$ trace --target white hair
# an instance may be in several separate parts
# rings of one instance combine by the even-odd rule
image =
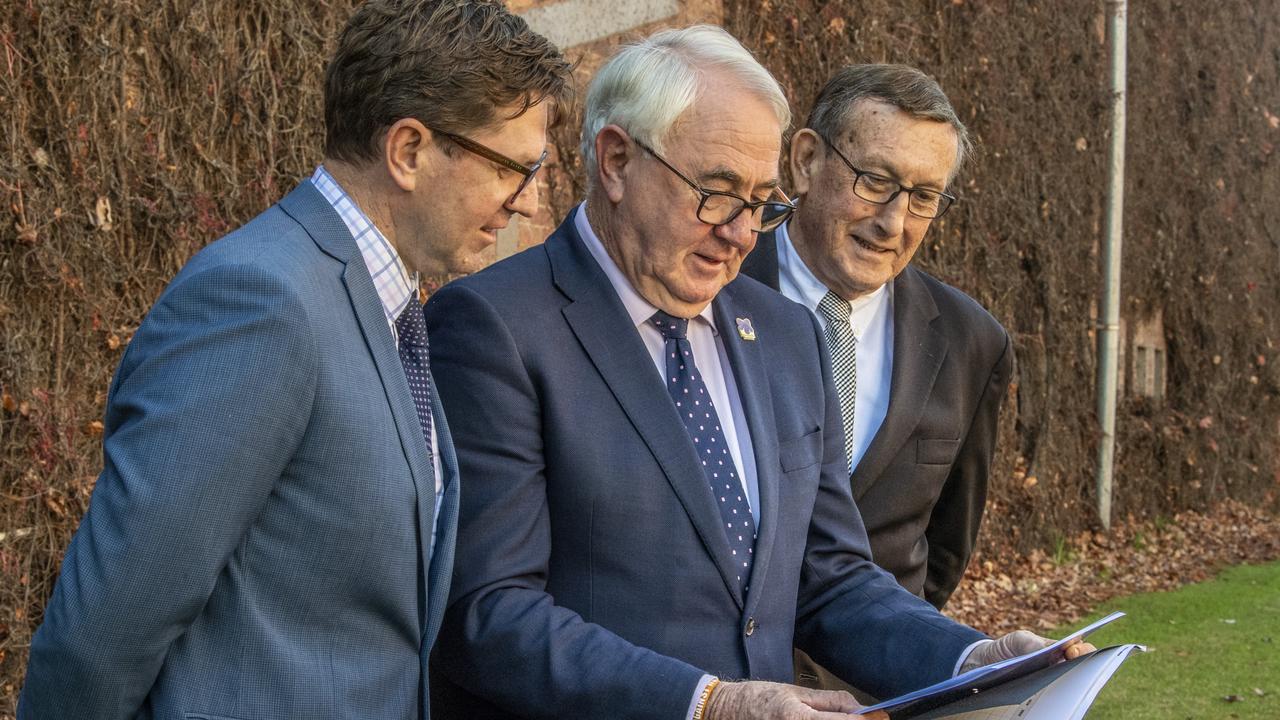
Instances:
[[[606,125],[616,124],[636,139],[659,152],[664,152],[664,141],[673,124],[697,99],[714,71],[724,72],[771,105],[783,130],[790,126],[791,114],[788,102],[778,82],[734,37],[721,28],[709,25],[696,25],[687,28],[664,30],[620,50],[596,74],[588,90],[584,114],[581,150],[589,184],[593,184],[596,173],[595,138]]]

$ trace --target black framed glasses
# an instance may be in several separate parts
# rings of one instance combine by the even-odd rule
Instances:
[[[544,163],[547,156],[547,150],[544,149],[539,159],[531,166],[527,166],[477,142],[463,136],[443,131],[432,129],[432,131],[450,140],[462,148],[478,156],[521,174],[523,179],[508,200],[508,204],[514,202],[534,179]]]
[[[887,177],[858,169],[848,159],[825,135],[818,135],[855,175],[853,187],[854,194],[861,199],[874,204],[885,205],[891,202],[900,194],[904,192],[908,194],[907,208],[909,213],[923,219],[935,219],[942,216],[956,200],[955,196],[935,190],[919,187],[905,188],[899,182]]]
[[[700,222],[714,226],[721,226],[731,223],[745,210],[749,210],[753,219],[752,231],[758,233],[773,230],[787,220],[797,207],[778,187],[773,190],[783,199],[752,202],[730,192],[706,190],[678,170],[647,145],[633,138],[636,144],[650,154],[698,193],[701,199],[696,214]]]

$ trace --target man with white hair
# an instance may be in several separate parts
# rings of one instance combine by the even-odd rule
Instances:
[[[777,226],[794,208],[779,187],[778,160],[789,108],[776,82],[730,35],[714,27],[667,31],[624,49],[598,73],[587,96],[583,142],[589,180],[587,198],[544,243],[435,293],[427,309],[433,366],[452,425],[460,466],[470,481],[460,506],[458,552],[450,600],[433,663],[433,707],[448,717],[617,718],[821,718],[859,711],[851,695],[792,687],[792,647],[797,645],[857,686],[887,698],[948,677],[958,670],[1043,644],[1031,635],[995,642],[942,616],[874,565],[847,480],[840,412],[819,324],[809,311],[737,272],[759,233]]]

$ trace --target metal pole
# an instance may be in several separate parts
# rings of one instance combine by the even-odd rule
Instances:
[[[1119,324],[1125,145],[1126,113],[1126,34],[1127,0],[1106,0],[1111,63],[1112,115],[1104,246],[1104,293],[1098,335],[1098,413],[1101,429],[1097,475],[1098,513],[1104,528],[1111,529],[1112,480],[1114,463],[1119,337]]]

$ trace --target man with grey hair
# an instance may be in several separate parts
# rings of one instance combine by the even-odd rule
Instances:
[[[868,533],[873,558],[907,589],[940,609],[959,583],[972,552],[983,510],[1000,408],[1012,370],[1013,353],[1007,332],[970,297],[909,265],[930,226],[955,200],[946,192],[969,150],[968,134],[941,88],[926,74],[904,65],[852,65],[839,71],[820,92],[805,127],[793,135],[790,160],[800,207],[790,220],[758,243],[742,270],[810,309],[823,324],[846,431],[846,477]],[[819,687],[835,685],[801,656],[797,670],[802,683],[822,677]]]
[[[820,718],[859,711],[850,695],[792,687],[792,645],[799,645],[860,686],[889,697],[949,677],[960,667],[990,662],[1027,643],[986,641],[981,633],[946,619],[874,565],[847,483],[839,409],[816,318],[737,270],[760,232],[774,228],[794,208],[779,188],[778,162],[789,111],[777,83],[731,36],[716,27],[664,31],[621,51],[595,76],[586,101],[588,197],[543,244],[441,289],[427,306],[433,364],[468,487],[460,502],[458,554],[450,601],[433,662],[433,706],[450,717],[615,718]]]

